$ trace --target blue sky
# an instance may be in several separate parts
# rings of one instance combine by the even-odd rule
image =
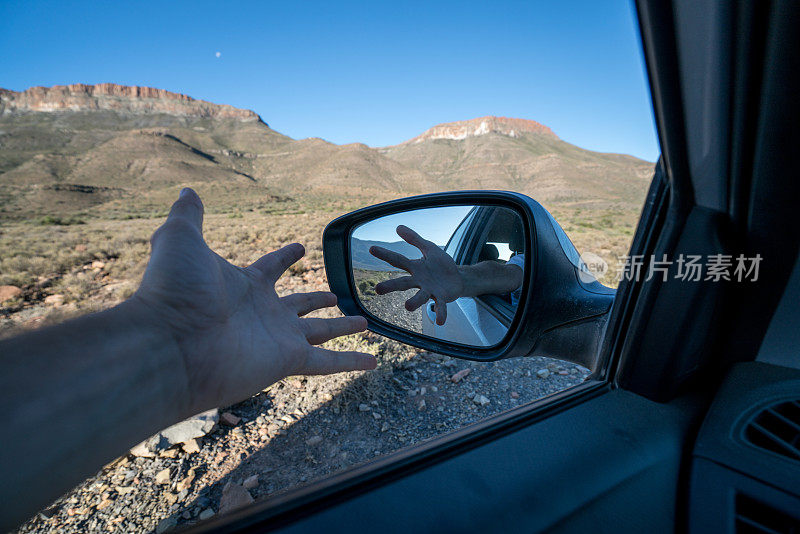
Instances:
[[[1,1],[0,10],[0,87],[17,90],[37,85],[108,82],[159,87],[210,101],[256,110],[271,127],[294,138],[320,137],[336,143],[362,142],[374,147],[400,143],[439,123],[491,115],[529,118],[550,126],[564,140],[592,150],[628,153],[654,162],[658,149],[633,6],[626,1],[426,2],[73,2]]]
[[[402,240],[395,231],[398,225],[405,225],[417,232],[420,236],[441,246],[445,245],[465,216],[472,210],[475,206],[448,206],[450,207],[429,208],[385,216],[357,227],[353,232],[352,236],[357,239],[390,242],[394,242]]]

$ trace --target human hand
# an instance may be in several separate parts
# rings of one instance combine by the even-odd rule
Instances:
[[[328,292],[298,293],[279,298],[273,285],[284,271],[305,254],[301,244],[291,244],[264,256],[246,268],[234,266],[209,248],[202,236],[203,206],[199,197],[192,189],[184,189],[174,204],[166,221],[152,236],[152,254],[140,287],[131,299],[161,328],[167,329],[177,344],[186,376],[185,386],[189,412],[194,413],[214,407],[230,405],[255,393],[286,376],[301,374],[327,374],[345,371],[373,369],[377,363],[373,356],[357,352],[337,352],[313,346],[337,337],[366,330],[367,322],[363,317],[317,318],[300,318],[311,311],[336,305],[336,296]]]
[[[464,292],[464,281],[458,267],[450,256],[433,242],[424,239],[408,227],[401,225],[396,228],[397,234],[408,243],[419,249],[424,257],[412,260],[398,253],[379,246],[373,246],[369,249],[371,254],[395,267],[408,272],[410,276],[403,276],[376,284],[375,291],[379,296],[396,291],[403,291],[414,288],[420,288],[404,305],[408,311],[414,311],[433,298],[437,325],[444,325],[447,317],[447,304],[462,296]]]

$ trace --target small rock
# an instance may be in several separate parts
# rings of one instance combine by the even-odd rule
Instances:
[[[204,521],[209,519],[215,515],[215,514],[214,510],[210,508],[207,508],[200,512],[200,513],[198,517],[201,521]]]
[[[237,425],[241,420],[241,418],[235,415],[230,412],[224,412],[219,416],[219,420],[222,424],[233,427]]]
[[[18,287],[10,285],[2,285],[0,288],[0,304],[6,301],[16,297],[22,294],[22,290]]]
[[[210,432],[219,419],[219,413],[217,408],[201,413],[167,428],[160,433],[171,445],[173,445],[204,436]]]
[[[290,379],[289,384],[296,389],[301,389],[303,386],[302,382],[299,380],[291,380]]]
[[[104,268],[106,264],[102,261],[98,260],[94,260],[91,264],[91,268],[96,269],[102,269]]]
[[[376,412],[372,412],[372,414],[373,418],[377,420],[381,419],[382,415]]]
[[[55,516],[60,510],[60,506],[52,506],[43,510],[39,512],[39,517],[44,520],[48,520]]]
[[[195,478],[195,468],[189,470],[185,478],[180,481],[177,486],[178,491],[183,491],[188,490],[191,486]]]
[[[79,244],[75,246],[74,249],[77,252],[84,252],[87,250],[87,246],[83,244]]]
[[[138,457],[153,457],[160,451],[181,443],[204,436],[212,430],[219,419],[219,414],[217,408],[199,414],[169,427],[139,444],[130,450],[131,454]]]
[[[161,457],[174,459],[178,454],[178,450],[176,449],[169,449],[162,451],[160,454]]]
[[[364,403],[360,403],[362,404],[359,404],[359,410],[363,412],[365,411],[369,411],[371,409],[369,405]]]
[[[461,381],[463,379],[470,374],[471,370],[470,368],[466,368],[459,371],[452,375],[450,379],[453,383],[457,383]]]
[[[130,448],[130,452],[133,456],[151,458],[156,456],[156,452],[159,440],[157,435],[142,442],[131,449]]]
[[[566,370],[560,370],[559,372],[558,370],[558,375],[566,376],[570,373]]]
[[[482,395],[477,395],[473,398],[473,402],[481,406],[484,406],[490,403],[490,401],[486,396]]]
[[[318,436],[313,436],[307,439],[305,443],[309,446],[312,446],[317,445],[323,441],[323,437],[316,435]]]
[[[155,479],[156,484],[165,484],[169,482],[170,478],[170,468],[165,468],[157,473]]]
[[[178,499],[178,497],[175,493],[169,492],[168,492],[164,494],[164,501],[170,506],[176,503]]]
[[[256,488],[259,484],[259,482],[258,475],[252,475],[244,480],[242,486],[246,489],[250,490]]]
[[[183,489],[181,490],[180,490],[177,497],[178,501],[183,502],[186,498],[188,495],[188,491],[187,489]]]
[[[59,306],[63,304],[65,297],[61,294],[48,295],[44,300],[44,303],[50,305],[55,306]]]
[[[536,372],[536,374],[538,377],[543,379],[549,377],[550,373],[551,372],[547,369],[541,369]]]
[[[182,448],[185,453],[188,454],[196,453],[200,451],[200,446],[199,442],[195,439],[191,439],[182,444]]]
[[[254,502],[254,500],[247,489],[241,486],[228,482],[223,489],[219,507],[219,514],[224,515],[248,505]]]
[[[173,529],[177,526],[177,516],[172,515],[164,519],[159,522],[156,528],[156,534],[162,534],[169,531]]]
[[[511,398],[516,399],[520,398],[519,397],[519,393],[515,391],[512,391],[510,394]]]
[[[386,422],[385,421],[381,427],[381,432],[387,432],[390,427],[388,423]]]
[[[426,406],[426,401],[423,399],[421,399],[418,405],[418,409],[421,411],[425,410]]]

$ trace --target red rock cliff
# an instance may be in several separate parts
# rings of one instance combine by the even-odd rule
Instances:
[[[490,133],[498,133],[512,137],[517,137],[524,133],[534,133],[557,137],[550,128],[535,121],[515,118],[489,116],[468,120],[441,124],[431,128],[420,135],[405,143],[417,143],[432,139],[450,139],[459,140],[474,136],[484,135]]]
[[[255,121],[261,119],[255,112],[226,105],[221,105],[191,98],[186,95],[148,87],[126,86],[108,83],[94,85],[76,84],[47,87],[33,87],[21,92],[12,91],[0,88],[0,114],[19,112],[46,112],[108,110],[133,113],[162,113],[179,116],[221,118],[230,118],[245,121]]]

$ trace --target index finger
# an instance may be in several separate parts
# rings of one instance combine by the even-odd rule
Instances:
[[[380,246],[371,246],[369,250],[370,253],[377,258],[382,260],[397,268],[410,272],[410,260],[403,255]]]

